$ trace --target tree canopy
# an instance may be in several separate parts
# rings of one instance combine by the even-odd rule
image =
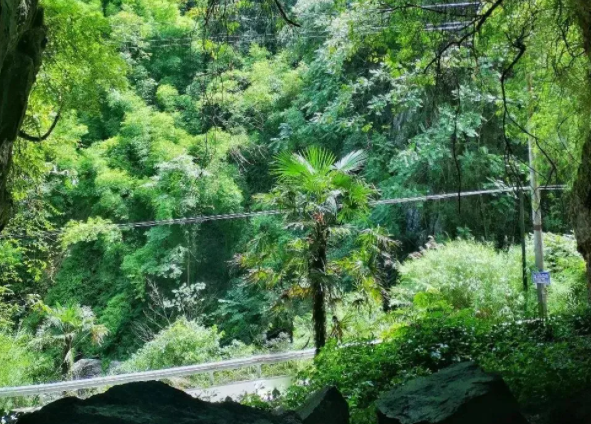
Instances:
[[[11,341],[3,355],[19,352],[30,372],[0,375],[0,381],[48,380],[66,377],[74,360],[84,356],[126,362],[124,370],[177,365],[257,351],[330,346],[357,333],[368,339],[391,335],[434,314],[487,321],[532,317],[532,291],[524,290],[518,243],[532,250],[526,234],[534,228],[529,212],[521,223],[518,192],[528,189],[531,169],[542,185],[566,189],[542,192],[543,231],[558,234],[545,237],[548,262],[558,283],[549,290],[550,314],[571,313],[584,305],[586,264],[591,264],[591,84],[591,7],[583,0],[484,0],[477,2],[377,0],[212,0],[0,0],[0,52],[0,338]],[[465,191],[510,188],[502,194],[462,196]],[[437,201],[411,198],[442,193],[458,195]],[[37,368],[30,366],[34,354],[44,358]],[[31,306],[43,300],[45,314]],[[525,256],[526,278],[533,258]]]

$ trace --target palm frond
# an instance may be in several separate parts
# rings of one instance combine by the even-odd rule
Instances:
[[[307,163],[309,163],[316,173],[320,174],[325,175],[330,171],[333,166],[336,159],[333,153],[326,149],[314,146],[311,146],[304,152],[303,157]]]
[[[367,160],[367,154],[362,150],[356,150],[346,155],[333,165],[333,169],[346,173],[350,173],[355,172],[359,170],[363,167]]]
[[[330,226],[329,231],[330,236],[338,240],[340,240],[344,239],[348,237],[352,234],[352,227],[347,225],[339,225],[335,226]]]
[[[304,166],[308,173],[312,175],[317,173],[317,169],[311,161],[305,156],[299,153],[294,153],[293,156],[294,160]]]
[[[109,331],[107,327],[101,324],[97,325],[94,325],[91,329],[91,339],[94,345],[101,345],[104,340],[104,339],[109,333]]]
[[[391,237],[382,227],[378,226],[379,227],[364,229],[360,234],[359,239],[363,247],[367,249],[374,247],[379,250],[383,250],[388,251],[393,249],[399,246],[401,243],[391,238]]]
[[[315,171],[312,165],[307,161],[305,157],[299,154],[295,154],[290,152],[284,152],[275,157],[275,163],[272,169],[272,173],[276,175],[281,180],[287,180],[300,178],[306,175],[313,174]]]

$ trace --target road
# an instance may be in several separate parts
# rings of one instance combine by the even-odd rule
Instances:
[[[274,390],[278,390],[279,392],[283,392],[292,384],[292,378],[288,376],[281,376],[255,380],[236,382],[225,385],[215,386],[203,389],[191,389],[185,391],[188,393],[203,400],[214,402],[222,401],[229,397],[233,400],[239,400],[245,394],[257,394],[264,398],[269,398]]]

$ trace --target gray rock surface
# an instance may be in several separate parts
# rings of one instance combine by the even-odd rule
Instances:
[[[233,402],[210,403],[193,398],[184,392],[173,388],[161,382],[143,382],[141,383],[131,383],[114,387],[101,394],[96,395],[84,400],[72,397],[60,399],[32,413],[24,415],[19,419],[18,424],[298,424],[293,422],[260,410]]]
[[[347,402],[335,387],[327,387],[312,395],[297,411],[304,424],[349,424],[349,411]]]
[[[520,412],[518,404],[501,378],[484,372],[473,363],[467,362],[454,365],[429,376],[415,379],[406,384],[383,395],[377,402],[378,424],[526,424],[527,422]]]
[[[80,359],[73,364],[71,372],[74,379],[82,379],[96,377],[100,376],[102,373],[102,361],[95,359]]]
[[[28,98],[40,68],[46,43],[46,37],[47,29],[44,23],[43,9],[38,4],[39,0],[0,0],[0,232],[11,217],[12,201],[8,183],[12,160],[13,147],[27,110]]]

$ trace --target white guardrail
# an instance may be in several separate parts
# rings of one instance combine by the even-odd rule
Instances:
[[[273,354],[269,354],[194,365],[151,371],[138,372],[70,381],[23,386],[0,388],[0,398],[30,396],[48,393],[52,393],[118,385],[132,382],[149,381],[226,370],[266,364],[272,364],[295,360],[312,359],[316,350],[312,348],[304,350]]]

